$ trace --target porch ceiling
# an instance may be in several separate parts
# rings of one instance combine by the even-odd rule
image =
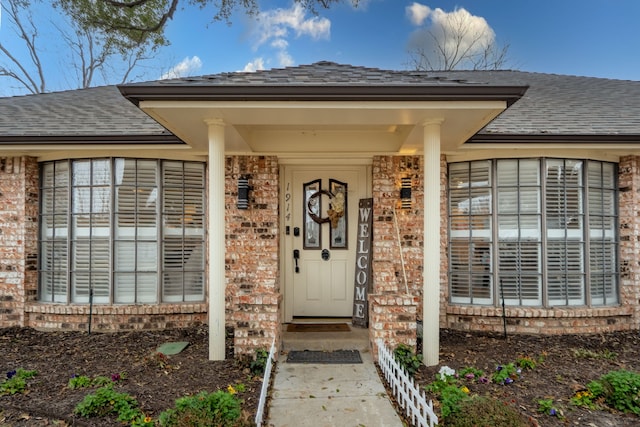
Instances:
[[[502,100],[406,101],[231,101],[149,100],[139,102],[140,108],[189,145],[198,153],[206,153],[208,149],[208,120],[219,119],[225,123],[225,151],[230,154],[267,154],[284,156],[304,153],[369,155],[374,154],[412,154],[421,152],[423,144],[422,124],[431,120],[442,120],[441,137],[443,151],[454,151],[507,107],[507,102]]]

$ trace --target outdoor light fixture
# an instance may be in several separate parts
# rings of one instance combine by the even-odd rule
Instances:
[[[237,204],[237,208],[240,209],[245,210],[249,208],[249,192],[253,189],[249,184],[249,176],[243,175],[238,178],[238,189]]]
[[[401,180],[400,196],[401,206],[402,209],[410,209],[412,204],[411,202],[411,198],[412,182],[410,177],[402,177]]]

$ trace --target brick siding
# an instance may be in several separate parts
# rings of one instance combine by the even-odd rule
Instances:
[[[279,166],[276,156],[227,156],[226,161],[226,324],[234,329],[235,352],[251,353],[257,348],[268,348],[274,338],[279,342],[282,302],[279,268]],[[419,156],[375,156],[373,160],[372,195],[374,202],[373,235],[373,288],[369,297],[370,339],[382,338],[391,344],[416,345],[416,322],[422,319],[423,197],[423,158]],[[86,305],[41,304],[37,302],[37,257],[38,165],[35,158],[0,158],[0,327],[23,326],[52,329],[83,330],[88,327],[89,311]],[[508,307],[506,311],[508,333],[590,333],[639,328],[640,318],[640,217],[636,212],[640,202],[640,157],[629,156],[619,162],[620,206],[620,306],[588,309],[584,307],[543,309],[539,308]],[[196,304],[174,304],[109,306],[95,305],[92,315],[92,327],[97,331],[182,327],[207,322],[208,304],[204,302]],[[440,326],[457,329],[503,332],[503,320],[501,307],[460,306],[448,304],[446,161],[444,155],[441,159],[441,275]],[[249,210],[237,209],[237,179],[248,174],[251,187]],[[404,176],[412,179],[412,207],[404,210],[398,206],[400,181]],[[401,262],[400,249],[404,258],[404,273]]]
[[[226,263],[226,297],[227,325],[234,328],[234,338],[235,352],[241,354],[252,354],[256,348],[269,349],[274,338],[278,346],[280,335],[281,304],[279,266],[279,166],[276,157],[260,156],[235,156],[226,158]],[[251,188],[249,208],[245,210],[237,209],[237,179],[244,175],[248,175]]]

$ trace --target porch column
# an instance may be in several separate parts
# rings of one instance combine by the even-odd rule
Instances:
[[[209,360],[225,360],[225,355],[225,220],[225,143],[224,132],[225,124],[221,119],[207,119],[208,129],[208,197],[208,268],[209,320]]]
[[[423,267],[423,363],[427,366],[436,366],[439,362],[439,318],[440,296],[440,228],[441,213],[440,200],[440,155],[441,119],[425,121],[423,138],[424,150],[424,235]]]

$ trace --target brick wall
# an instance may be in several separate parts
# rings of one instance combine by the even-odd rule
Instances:
[[[37,291],[37,280],[38,180],[38,166],[35,158],[21,157],[0,157],[0,327],[25,326],[25,304],[35,299]]]
[[[414,337],[406,334],[406,325],[399,318],[406,319],[413,311],[419,321],[422,317],[422,258],[423,254],[422,229],[422,156],[375,156],[373,165],[374,231],[373,291],[370,297],[370,333],[372,340],[382,338],[395,345],[401,342],[412,345]],[[596,333],[618,330],[637,329],[640,323],[640,217],[637,213],[640,205],[640,157],[631,156],[622,158],[619,166],[621,262],[620,306],[589,308],[584,307],[543,309],[539,308],[506,307],[506,328],[508,333],[554,334],[569,333]],[[503,332],[504,320],[501,307],[460,306],[448,304],[448,254],[447,169],[446,157],[441,157],[441,269],[440,326],[452,329]],[[400,179],[409,176],[412,180],[413,207],[409,210],[401,210],[398,206]],[[402,246],[407,276],[407,288],[405,285],[400,256],[400,246]],[[398,230],[394,222],[394,206],[397,214]]]
[[[279,346],[281,303],[279,272],[279,167],[276,157],[254,156],[235,156],[226,158],[226,258],[227,278],[226,293],[227,325],[234,328],[235,352],[251,354],[258,348],[269,349],[274,338]],[[249,183],[251,187],[249,208],[245,210],[237,209],[237,179],[243,175],[249,175]]]
[[[102,332],[111,332],[147,329],[151,330],[158,329],[183,328],[207,323],[208,303],[180,304],[126,305],[93,305],[90,320],[89,311],[89,305],[68,305],[31,303],[25,306],[26,325],[39,329],[88,331],[91,321],[91,331]]]
[[[423,160],[422,156],[375,156],[373,160],[372,194],[374,207],[373,224],[373,260],[372,265],[373,289],[369,299],[369,328],[370,338],[374,346],[377,339],[383,339],[392,348],[401,343],[416,347],[416,322],[421,316],[423,235]],[[412,205],[410,209],[401,209],[399,202],[401,178],[410,178],[412,185]]]

